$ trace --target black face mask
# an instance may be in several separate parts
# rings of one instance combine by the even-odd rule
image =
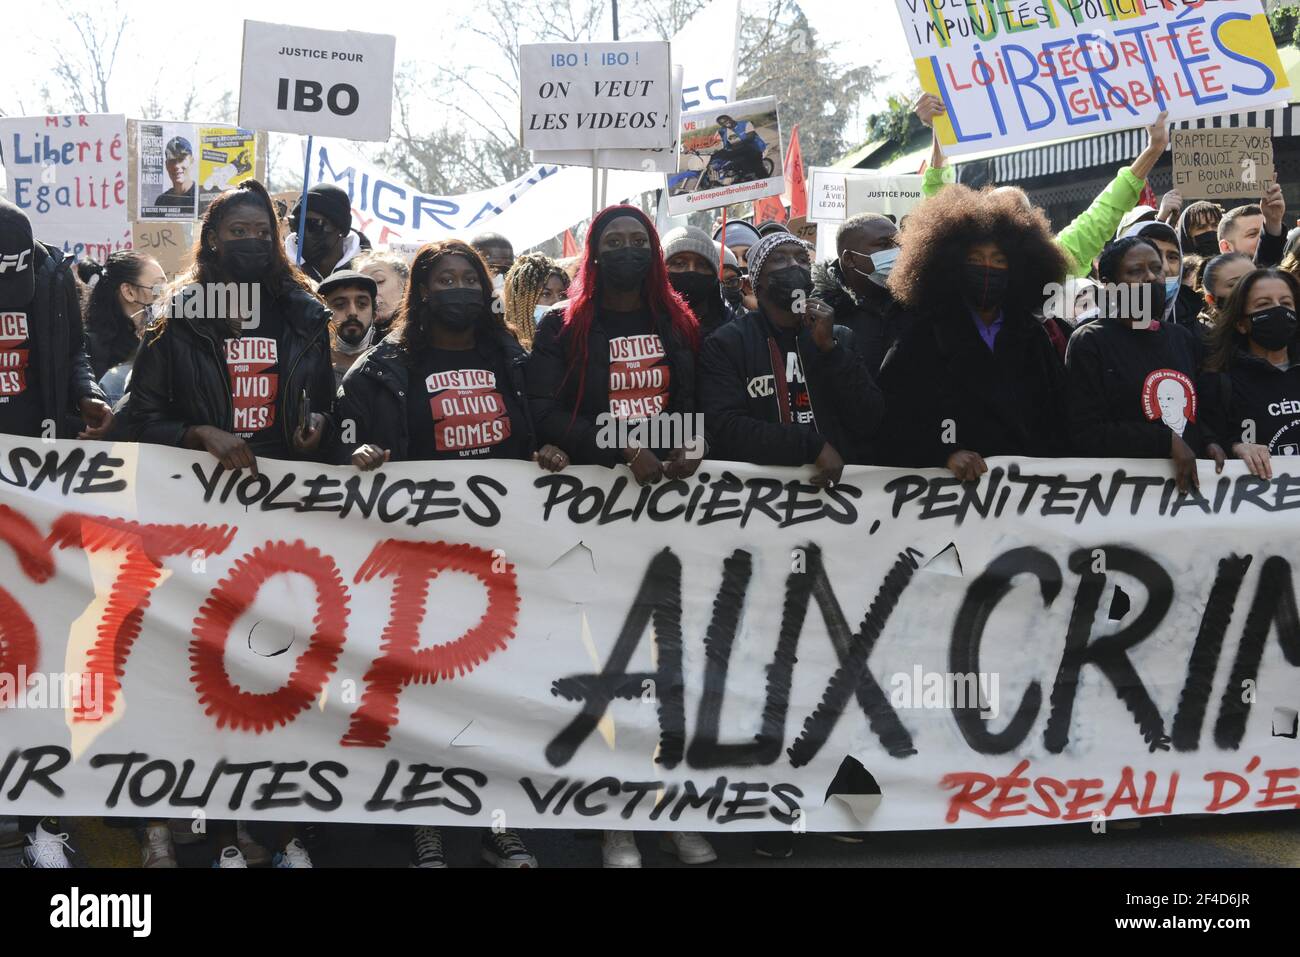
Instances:
[[[624,247],[599,254],[598,261],[602,280],[615,290],[628,291],[640,288],[650,268],[652,255],[649,247]]]
[[[692,271],[688,272],[669,272],[669,280],[674,289],[687,300],[693,311],[698,312],[709,305],[712,292],[718,287],[717,278],[712,275]]]
[[[963,267],[960,279],[960,288],[962,299],[972,309],[991,309],[1000,307],[1005,299],[1009,282],[1010,271],[1006,268],[991,267],[967,263]]]
[[[1167,303],[1165,283],[1163,279],[1155,282],[1146,284],[1149,290],[1151,307],[1148,319],[1154,321],[1160,321],[1163,317]]]
[[[734,289],[730,289],[722,287],[722,295],[727,302],[734,306],[740,305],[743,297],[743,290],[739,285]]]
[[[331,231],[333,227],[328,227],[324,230],[306,233],[306,237],[302,249],[304,260],[314,260],[329,252],[338,235]]]
[[[480,320],[485,310],[484,296],[481,290],[457,288],[438,290],[432,293],[428,300],[428,307],[432,310],[434,321],[454,333],[461,333],[467,330]]]
[[[807,266],[793,265],[767,273],[766,294],[773,304],[783,309],[790,310],[801,297],[805,302],[812,291],[812,279],[810,270]]]
[[[1193,238],[1193,246],[1196,253],[1203,257],[1212,257],[1220,254],[1217,232],[1212,231],[1200,234]]]
[[[1262,311],[1251,314],[1248,318],[1250,326],[1249,336],[1253,341],[1266,350],[1271,351],[1282,349],[1294,340],[1297,327],[1297,316],[1294,310],[1284,305],[1279,304]]]
[[[272,261],[271,241],[253,238],[225,240],[219,248],[219,256],[223,266],[235,281],[249,282],[259,280],[267,273]]]

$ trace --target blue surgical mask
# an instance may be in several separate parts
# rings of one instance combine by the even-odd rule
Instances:
[[[873,266],[873,272],[867,277],[882,287],[886,285],[888,277],[901,251],[899,247],[895,246],[870,255]]]
[[[553,307],[540,304],[535,306],[534,313],[534,322],[536,323],[540,322],[548,310]]]
[[[1166,302],[1173,302],[1179,291],[1180,281],[1179,277],[1165,278],[1165,286]]]

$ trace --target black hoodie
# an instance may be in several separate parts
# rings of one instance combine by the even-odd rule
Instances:
[[[1175,323],[1161,322],[1148,329],[1134,329],[1119,320],[1107,318],[1081,325],[1071,336],[1066,358],[1069,387],[1070,421],[1076,455],[1091,457],[1168,458],[1171,452],[1171,429],[1181,429],[1181,436],[1199,458],[1206,455],[1207,446],[1216,441],[1212,425],[1204,421],[1197,382],[1204,355],[1201,339],[1192,331]]]
[[[1300,455],[1300,365],[1293,354],[1290,367],[1284,370],[1240,348],[1233,357],[1226,372],[1205,375],[1204,397],[1209,419],[1216,434],[1222,437],[1227,446],[1251,438],[1251,444],[1265,445],[1273,455]],[[1253,427],[1253,437],[1244,431]]]
[[[848,328],[854,335],[857,350],[864,360],[870,373],[876,377],[888,352],[901,335],[907,323],[907,315],[887,289],[873,282],[868,284],[866,294],[860,297],[848,287],[837,260],[817,262],[813,268],[814,296],[835,309],[835,322]]]

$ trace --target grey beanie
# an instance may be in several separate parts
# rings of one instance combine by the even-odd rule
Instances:
[[[685,226],[672,229],[662,237],[662,249],[665,262],[674,255],[685,252],[694,253],[708,261],[715,273],[719,271],[718,247],[702,229],[692,226]]]
[[[789,244],[796,244],[806,249],[810,249],[809,245],[788,232],[775,231],[760,239],[748,252],[747,259],[750,277],[757,280],[767,257],[777,247]]]

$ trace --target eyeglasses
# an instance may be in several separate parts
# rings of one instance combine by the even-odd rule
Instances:
[[[722,280],[721,284],[723,288],[729,291],[735,291],[741,288],[742,281],[740,277],[734,277],[728,279]]]
[[[307,233],[319,234],[326,231],[330,225],[326,220],[320,219],[307,219],[305,224]]]

